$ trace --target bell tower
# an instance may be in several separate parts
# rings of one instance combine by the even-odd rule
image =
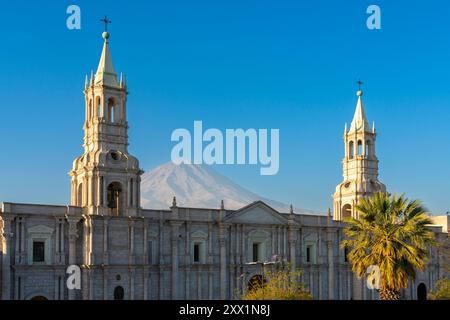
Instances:
[[[135,216],[140,208],[140,177],[143,172],[139,167],[139,163],[137,159],[128,153],[127,93],[127,86],[125,78],[121,75],[119,81],[114,68],[109,47],[110,34],[106,30],[107,21],[105,17],[105,31],[102,35],[104,42],[99,64],[95,75],[91,72],[90,80],[86,75],[84,91],[85,99],[84,145],[84,153],[73,162],[73,168],[69,173],[72,179],[71,194],[71,201],[72,205],[83,207],[84,213],[120,216]]]
[[[343,161],[343,182],[337,186],[333,197],[334,201],[334,220],[342,220],[348,217],[358,218],[358,214],[355,208],[361,198],[367,198],[372,196],[378,192],[386,192],[386,186],[378,180],[378,160],[376,154],[376,135],[375,124],[370,127],[365,112],[362,99],[363,92],[360,88],[357,92],[358,99],[354,116],[349,130],[345,124],[344,136],[345,154]],[[358,80],[360,86],[363,83]]]

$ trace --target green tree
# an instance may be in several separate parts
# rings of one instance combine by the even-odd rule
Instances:
[[[450,300],[450,279],[446,278],[445,278],[438,280],[436,283],[436,290],[432,292],[429,293],[428,298],[431,300]]]
[[[429,245],[436,245],[433,232],[427,226],[431,221],[419,200],[410,201],[402,195],[399,197],[395,195],[391,196],[386,193],[379,193],[369,199],[362,199],[355,209],[359,212],[359,219],[350,218],[345,220],[348,224],[344,231],[347,238],[340,246],[350,248],[348,257],[352,265],[352,270],[360,277],[364,276],[369,266],[374,265],[380,267],[380,287],[379,292],[381,300],[399,300],[401,288],[407,288],[409,280],[415,280],[416,270],[424,270],[428,259]]]
[[[264,271],[264,280],[257,284],[243,296],[242,297],[243,300],[312,300],[311,294],[307,291],[302,283],[298,281],[301,274],[301,270],[289,271],[289,268],[279,270],[271,271]]]

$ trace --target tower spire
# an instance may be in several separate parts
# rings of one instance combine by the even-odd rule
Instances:
[[[114,68],[109,47],[109,39],[110,35],[107,29],[107,24],[112,22],[106,18],[108,17],[106,15],[105,18],[100,20],[105,23],[105,30],[102,34],[104,41],[103,48],[101,56],[95,77],[95,84],[98,84],[113,87],[120,87],[117,79],[117,75]]]
[[[358,86],[358,90],[356,94],[358,98],[354,115],[350,128],[350,131],[369,131],[370,133],[370,126],[366,116],[364,108],[362,98],[363,92],[361,89],[361,85],[364,83],[359,80],[357,82]]]

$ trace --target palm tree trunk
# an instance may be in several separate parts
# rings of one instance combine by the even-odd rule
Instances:
[[[386,287],[381,287],[379,291],[381,301],[382,300],[400,300],[400,292],[401,291]]]

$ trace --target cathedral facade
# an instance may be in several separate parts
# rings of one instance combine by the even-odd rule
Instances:
[[[333,215],[301,215],[294,212],[279,212],[261,201],[254,202],[238,210],[228,210],[223,202],[213,209],[181,207],[174,198],[171,207],[166,210],[141,209],[140,204],[140,181],[142,172],[138,160],[128,152],[127,91],[126,79],[115,72],[109,48],[109,33],[103,32],[104,45],[97,72],[86,78],[85,89],[84,153],[74,161],[71,175],[71,204],[66,206],[42,205],[2,202],[0,208],[0,299],[41,299],[237,299],[256,281],[261,281],[265,268],[274,268],[272,261],[287,261],[291,269],[302,268],[301,280],[316,299],[377,299],[377,293],[367,288],[364,279],[359,279],[353,274],[345,252],[339,245],[343,238],[344,217],[357,217],[357,202],[387,188],[378,180],[378,160],[376,156],[376,129],[369,125],[364,109],[361,89],[357,93],[357,106],[350,128],[346,126],[344,134],[345,156],[343,162],[343,182],[337,186],[334,196]],[[419,288],[433,289],[434,282],[444,275],[441,258],[433,247],[428,266],[402,294],[405,299],[415,299]],[[67,268],[75,264],[81,268],[81,289],[69,289],[66,284]],[[438,239],[448,237],[448,218],[440,218],[440,223],[431,226]]]

